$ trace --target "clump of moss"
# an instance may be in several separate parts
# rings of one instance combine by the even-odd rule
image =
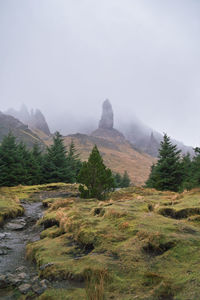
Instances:
[[[49,289],[45,291],[42,295],[38,297],[38,300],[75,300],[86,299],[86,297],[85,290],[82,288],[78,288],[74,289],[66,289],[68,290],[62,289]]]
[[[55,226],[50,227],[43,231],[42,232],[40,236],[41,240],[42,239],[46,237],[53,238],[60,236],[62,233],[63,235],[63,232],[60,227],[59,227],[55,225]]]
[[[8,219],[10,218],[14,218],[18,216],[20,216],[24,214],[24,209],[19,200],[17,197],[8,197],[2,196],[0,199],[0,226],[3,226],[4,222]]]

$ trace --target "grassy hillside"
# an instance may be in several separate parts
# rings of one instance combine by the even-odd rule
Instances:
[[[155,159],[148,155],[137,151],[127,142],[125,140],[123,143],[118,141],[117,139],[109,139],[98,137],[91,136],[80,134],[71,135],[64,138],[65,143],[68,147],[72,140],[73,140],[82,160],[87,160],[90,153],[95,143],[97,145],[103,158],[104,162],[112,171],[121,173],[122,174],[126,169],[132,181],[135,185],[140,185],[144,183],[147,179],[150,171],[151,166],[155,160]]]
[[[200,287],[200,281],[199,277],[200,267],[199,263],[200,257],[199,249],[200,245],[200,189],[180,194],[169,192],[159,192],[151,189],[135,188],[128,188],[112,193],[109,200],[102,202],[95,199],[85,200],[73,197],[67,198],[47,199],[43,202],[48,209],[43,219],[39,223],[44,225],[45,229],[41,235],[41,240],[27,246],[27,258],[37,263],[38,267],[48,264],[46,268],[40,268],[39,273],[41,277],[46,278],[52,281],[67,279],[78,286],[70,291],[62,289],[48,289],[39,299],[118,299],[128,300],[133,299],[144,299],[148,300],[165,299],[195,299],[199,299]]]

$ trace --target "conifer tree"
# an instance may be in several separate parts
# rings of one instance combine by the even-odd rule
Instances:
[[[117,174],[113,174],[115,188],[121,188],[122,179],[122,175],[121,177],[120,173],[115,173]]]
[[[125,171],[122,178],[121,183],[121,187],[123,188],[131,186],[130,185],[130,179],[128,174],[127,171]]]
[[[67,164],[70,171],[69,182],[72,183],[76,182],[77,180],[78,174],[80,171],[82,164],[79,158],[79,154],[78,154],[73,141],[71,141],[68,152],[67,157]]]
[[[34,163],[37,167],[37,184],[44,183],[45,183],[43,173],[44,157],[44,155],[43,155],[41,150],[38,144],[36,142],[36,145],[35,143],[31,152],[32,159]]]
[[[49,147],[47,148],[47,152],[44,158],[43,176],[46,183],[59,182],[69,182],[70,172],[69,168],[67,164],[66,149],[63,139],[59,132],[56,132],[54,137],[53,138],[53,144]]]
[[[183,190],[186,189],[188,190],[194,187],[195,183],[195,181],[194,176],[195,178],[196,171],[194,171],[194,164],[189,153],[185,154],[187,155],[184,155],[181,162],[183,170],[183,177],[182,188]]]
[[[161,141],[159,152],[158,160],[156,164],[152,167],[151,173],[146,183],[146,186],[149,187],[155,188],[159,190],[166,190],[177,191],[179,190],[182,183],[183,175],[183,168],[180,161],[180,150],[177,150],[177,146],[172,144],[169,137],[165,134],[164,133],[163,141]]]
[[[100,154],[96,145],[95,145],[89,157],[88,162],[84,162],[81,169],[78,177],[78,181],[86,186],[86,190],[83,185],[80,185],[79,189],[81,193],[81,197],[86,198],[90,198],[105,199],[105,198],[107,194],[114,186],[114,181],[111,170],[104,165],[103,160]]]
[[[21,170],[20,183],[20,184],[24,185],[28,185],[29,179],[29,169],[28,165],[30,158],[30,156],[25,144],[22,142],[20,142],[17,146],[17,150],[20,161]]]
[[[199,187],[200,185],[200,148],[198,147],[197,147],[193,150],[195,151],[195,155],[192,162],[192,170],[191,175],[192,187]]]
[[[12,133],[11,132],[6,136],[4,137],[2,142],[0,146],[0,186],[14,186],[20,184],[23,176],[23,169],[18,149],[16,142],[16,140]]]

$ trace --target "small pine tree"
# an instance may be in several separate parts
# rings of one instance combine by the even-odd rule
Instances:
[[[156,164],[152,167],[150,176],[146,183],[147,188],[148,187],[155,188],[159,190],[165,190],[178,191],[180,188],[182,183],[183,175],[183,168],[180,161],[180,150],[177,150],[177,146],[172,144],[169,137],[165,134],[164,133],[163,141],[161,141],[159,152],[158,160]]]
[[[131,182],[128,174],[127,171],[125,171],[122,178],[121,182],[121,186],[122,188],[129,187],[130,186],[130,182]]]
[[[37,179],[35,184],[45,183],[44,180],[42,172],[43,172],[44,157],[40,148],[38,144],[36,142],[36,145],[35,143],[31,152],[31,158],[33,161],[33,163],[37,169]]]
[[[122,180],[122,176],[118,173],[114,174],[113,173],[114,183],[115,188],[120,188],[121,186]]]
[[[22,164],[22,161],[19,154],[18,147],[16,143],[16,139],[11,132],[6,136],[4,137],[2,142],[0,146],[0,186],[14,186],[20,184],[21,184],[22,178],[24,178],[24,172]]]
[[[70,171],[68,165],[67,166],[66,147],[64,146],[64,142],[62,137],[59,132],[56,132],[54,137],[53,140],[53,144],[49,147],[47,148],[47,152],[45,156],[44,157],[43,174],[44,178],[44,182],[48,183],[57,182],[69,182],[70,175]]]
[[[191,173],[192,173],[191,175],[192,187],[199,187],[200,185],[200,148],[198,147],[197,147],[193,150],[195,151],[195,155],[192,162],[192,169]]]
[[[20,160],[21,167],[23,171],[21,173],[20,180],[20,184],[24,185],[28,185],[29,183],[30,178],[29,177],[29,166],[28,166],[30,158],[30,153],[27,149],[25,144],[22,142],[21,142],[17,145],[17,149]]]
[[[95,145],[89,157],[88,162],[84,162],[81,169],[78,177],[78,181],[86,186],[86,188],[82,185],[80,185],[79,189],[81,193],[81,197],[86,198],[90,198],[105,199],[105,198],[107,194],[114,186],[114,181],[111,170],[104,165],[103,160],[100,154],[96,145]]]
[[[185,154],[187,155],[184,155],[181,162],[183,170],[182,188],[183,190],[185,189],[189,190],[194,187],[195,183],[194,174],[196,174],[197,173],[192,171],[194,171],[194,166],[193,161],[192,161],[189,153]]]
[[[79,154],[78,154],[74,144],[73,139],[70,144],[69,149],[67,156],[67,164],[70,171],[70,175],[69,182],[72,183],[76,182],[77,180],[78,175],[80,171],[82,164],[79,158]]]

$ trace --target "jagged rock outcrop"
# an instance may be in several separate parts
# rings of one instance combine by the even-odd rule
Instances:
[[[36,109],[35,113],[32,109],[31,114],[30,123],[29,123],[31,128],[40,130],[41,131],[48,135],[50,135],[50,131],[48,125],[44,116],[40,110],[38,109]]]
[[[112,106],[109,100],[108,99],[103,102],[102,112],[102,116],[100,121],[99,122],[99,128],[104,129],[113,129],[113,111]]]
[[[22,141],[30,148],[32,148],[35,143],[36,143],[41,146],[42,150],[45,146],[42,140],[34,133],[28,128],[28,126],[23,123],[16,118],[10,115],[7,115],[1,112],[0,113],[0,144],[3,139],[3,137],[9,133],[10,131],[15,137],[18,142]]]
[[[26,125],[28,125],[29,128],[35,130],[39,130],[43,132],[47,135],[50,135],[50,131],[48,125],[44,116],[40,110],[39,109],[33,110],[32,109],[30,114],[26,106],[24,104],[20,107],[22,108],[18,111],[14,109],[10,109],[6,111],[6,114],[8,114],[18,119]]]

